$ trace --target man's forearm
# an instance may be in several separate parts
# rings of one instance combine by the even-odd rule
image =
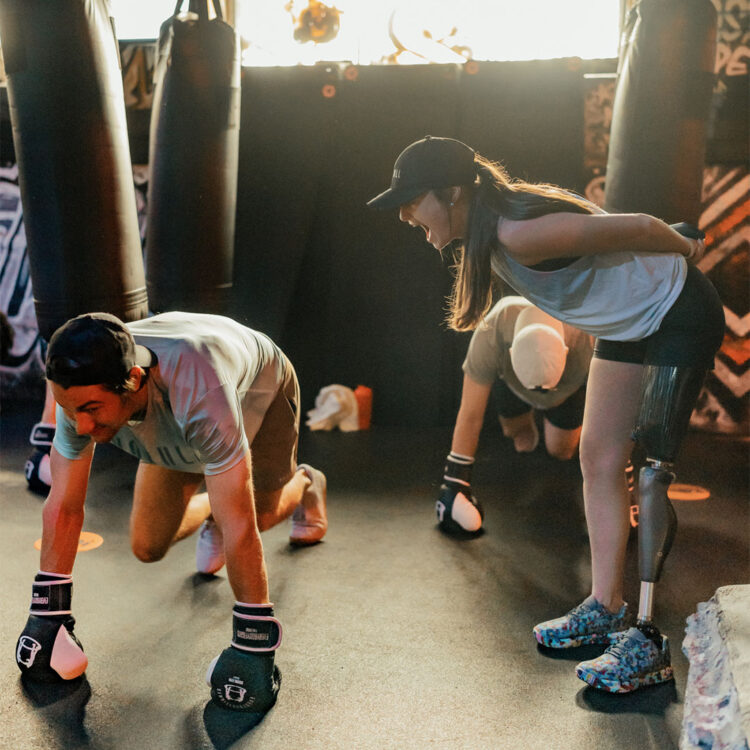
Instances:
[[[460,455],[472,457],[476,454],[479,438],[483,422],[484,414],[466,414],[459,410],[454,431],[451,446],[451,451]]]
[[[222,529],[229,582],[237,601],[258,604],[269,603],[269,596],[267,575],[260,535],[254,523],[250,524],[248,519],[241,519],[239,523],[229,523]]]
[[[67,574],[72,572],[84,519],[84,513],[83,508],[72,510],[56,502],[53,494],[45,504],[43,512],[43,526],[40,562],[40,570],[50,572]]]

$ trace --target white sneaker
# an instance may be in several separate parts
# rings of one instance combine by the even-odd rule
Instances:
[[[214,520],[210,517],[201,524],[196,545],[196,565],[198,572],[206,574],[214,574],[225,565],[225,556],[222,532]]]
[[[290,544],[299,546],[314,544],[322,540],[327,530],[328,524],[326,507],[327,485],[326,477],[322,472],[302,463],[297,469],[305,472],[312,482],[304,493],[300,503],[295,510],[292,516],[292,527],[290,535]]]

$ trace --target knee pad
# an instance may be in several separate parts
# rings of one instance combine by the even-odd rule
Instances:
[[[667,494],[668,488],[675,477],[673,473],[663,468],[655,468],[651,466],[645,466],[640,470],[639,483],[639,512],[638,535],[640,581],[658,582],[664,562],[671,548],[677,530],[677,520],[675,512]]]
[[[673,463],[683,439],[687,432],[692,411],[705,378],[706,368],[647,365],[644,370],[641,403],[638,420],[633,436],[645,451],[647,457],[660,462]]]

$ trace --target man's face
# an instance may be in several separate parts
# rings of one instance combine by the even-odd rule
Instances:
[[[67,417],[75,423],[77,434],[89,436],[97,443],[109,442],[131,417],[134,411],[131,401],[127,394],[118,394],[104,388],[100,385],[72,386],[66,389],[51,381],[50,386],[55,400],[63,409]]]

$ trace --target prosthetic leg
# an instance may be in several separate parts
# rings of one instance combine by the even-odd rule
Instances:
[[[652,619],[654,584],[659,580],[664,562],[669,552],[676,533],[677,523],[676,515],[667,494],[668,487],[676,477],[672,471],[678,450],[688,428],[691,413],[705,378],[706,368],[646,365],[644,373],[642,401],[634,438],[645,449],[647,465],[641,469],[639,479],[639,568],[641,583],[637,627],[657,644],[661,644],[661,636]]]

